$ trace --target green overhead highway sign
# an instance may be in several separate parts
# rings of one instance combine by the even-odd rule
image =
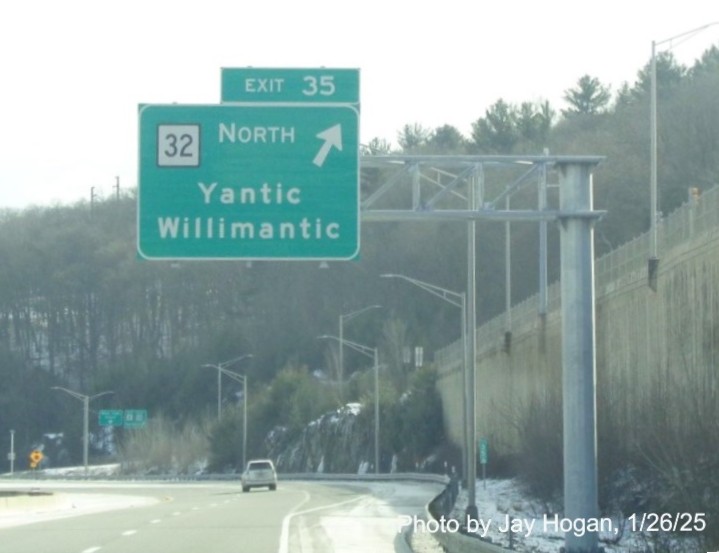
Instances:
[[[359,104],[359,69],[310,68],[221,68],[221,102],[282,102]]]
[[[356,108],[347,105],[279,104],[168,105],[141,105],[139,117],[138,253],[147,259],[352,259],[359,251],[359,117]]]

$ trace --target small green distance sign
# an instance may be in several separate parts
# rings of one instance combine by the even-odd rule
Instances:
[[[140,143],[138,210],[138,253],[146,259],[353,259],[359,252],[359,158],[358,111],[349,105],[281,104],[224,104],[198,106],[176,105],[141,105],[139,117]]]
[[[123,410],[99,410],[99,426],[110,426],[119,427],[123,425]]]
[[[123,423],[125,428],[140,428],[145,426],[147,422],[148,415],[147,414],[147,410],[141,409],[132,409],[124,411]]]
[[[489,441],[485,438],[479,439],[479,450],[480,464],[485,465],[488,463],[489,449]]]
[[[342,68],[221,68],[221,102],[288,102],[311,103],[341,103],[359,105],[359,70]]]

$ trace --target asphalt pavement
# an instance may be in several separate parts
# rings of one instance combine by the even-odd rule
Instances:
[[[24,488],[42,490],[50,495],[37,495],[25,501],[0,503],[0,541],[3,553],[129,553],[136,551],[167,553],[322,553],[408,552],[401,529],[403,517],[420,513],[426,503],[441,489],[436,485],[407,482],[345,483],[285,482],[274,492],[259,489],[244,494],[236,483],[149,483],[33,482],[0,481],[0,490]],[[427,548],[416,549],[417,553],[435,553]]]

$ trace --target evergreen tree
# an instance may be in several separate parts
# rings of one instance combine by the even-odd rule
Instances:
[[[398,142],[404,153],[415,153],[427,144],[432,135],[431,131],[416,122],[414,125],[406,124],[398,134]]]
[[[444,125],[435,129],[428,141],[429,150],[436,154],[459,154],[464,153],[466,146],[466,139],[454,126],[448,125]]]
[[[656,55],[656,67],[657,95],[658,99],[666,98],[675,87],[679,85],[687,74],[687,69],[677,62],[675,58],[671,52],[661,52]],[[638,78],[633,90],[635,97],[640,98],[649,98],[649,94],[651,87],[651,59],[638,73]]]
[[[472,123],[472,139],[479,153],[484,154],[510,154],[519,139],[519,133],[517,127],[517,109],[500,98],[485,111],[485,116]]]
[[[566,110],[562,110],[564,117],[570,117],[574,115],[595,115],[603,112],[609,104],[611,97],[609,88],[605,86],[596,78],[588,75],[584,75],[579,79],[576,88],[565,90],[564,99],[571,107]]]

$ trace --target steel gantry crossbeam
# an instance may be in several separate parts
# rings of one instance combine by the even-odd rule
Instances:
[[[372,178],[368,174],[373,170],[380,172],[382,180],[374,184],[374,189],[366,194],[361,203],[361,216],[363,222],[421,220],[471,220],[522,221],[534,222],[558,220],[565,216],[597,218],[604,213],[588,210],[565,212],[560,209],[543,208],[506,210],[497,208],[501,200],[527,187],[533,176],[537,182],[539,194],[546,193],[546,173],[558,166],[573,163],[596,165],[605,158],[598,156],[543,156],[402,155],[369,155],[360,157],[364,185]],[[390,197],[392,193],[407,186],[408,180],[411,187],[411,198],[406,207],[382,207],[382,200]],[[493,197],[486,183],[486,175],[491,169],[506,172],[506,182],[495,181],[493,188],[499,190]],[[477,183],[477,208],[459,207],[460,203],[467,204],[467,190],[474,179]],[[519,176],[513,175],[512,170],[523,171]],[[445,200],[445,207],[439,206]]]
[[[595,519],[599,516],[597,483],[596,384],[593,225],[605,212],[594,210],[591,171],[605,158],[598,156],[545,156],[437,156],[393,155],[365,156],[361,157],[362,191],[361,218],[363,222],[404,221],[458,221],[467,223],[467,334],[465,358],[471,360],[464,370],[465,460],[468,495],[467,516],[478,517],[476,499],[476,333],[476,222],[480,220],[539,222],[540,275],[539,314],[546,314],[546,224],[551,221],[560,222],[563,403],[564,465],[564,496],[565,516],[576,521]],[[598,552],[597,532],[588,532],[580,536],[567,532],[565,539],[567,553]],[[546,193],[549,186],[559,187],[559,198],[551,208]],[[522,191],[533,181],[537,183],[537,195],[527,194]],[[559,183],[550,186],[546,180],[550,174],[556,175]],[[511,210],[509,197],[518,199]]]

